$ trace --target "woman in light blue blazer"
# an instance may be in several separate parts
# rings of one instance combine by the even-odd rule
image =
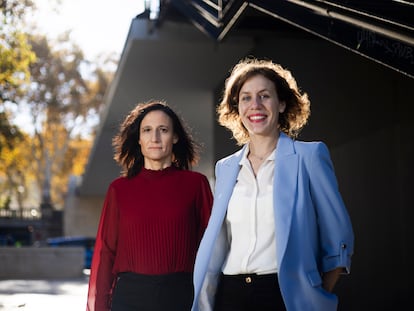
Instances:
[[[338,298],[332,291],[340,275],[349,273],[354,240],[352,225],[339,191],[328,149],[323,142],[303,142],[295,140],[299,132],[307,122],[310,112],[310,103],[306,93],[300,92],[294,79],[289,71],[271,61],[249,58],[240,61],[234,68],[226,82],[223,98],[218,108],[219,123],[232,131],[234,137],[242,148],[237,152],[217,162],[215,171],[216,179],[212,214],[197,254],[194,273],[194,294],[193,311],[271,311],[330,311],[337,310]]]

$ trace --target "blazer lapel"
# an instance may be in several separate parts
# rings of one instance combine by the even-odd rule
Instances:
[[[295,152],[293,144],[293,140],[283,133],[281,133],[279,139],[276,151],[275,164],[275,172],[273,189],[274,201],[275,231],[278,243],[277,244],[277,258],[279,267],[281,263],[285,252],[290,231],[291,223],[295,205],[295,198],[297,194],[298,155]]]
[[[214,217],[210,217],[210,219],[214,219],[217,226],[217,230],[219,231],[219,228],[223,222],[227,209],[228,203],[232,194],[235,183],[236,185],[237,178],[240,168],[239,163],[244,150],[245,150],[246,146],[245,146],[233,155],[224,160],[220,165],[219,172],[220,176],[217,176],[217,179],[215,187],[213,213],[215,214]]]
[[[281,264],[286,248],[290,231],[292,216],[295,205],[295,198],[297,193],[298,156],[295,152],[293,144],[293,140],[283,133],[281,133],[279,139],[276,152],[275,163],[275,172],[273,189],[275,224],[275,232],[278,240],[277,247],[277,254],[278,264]],[[212,211],[215,215],[210,218],[214,223],[214,227],[213,240],[216,239],[226,215],[227,207],[235,185],[240,168],[239,162],[247,145],[245,145],[242,149],[222,162],[215,187],[214,199],[215,203]]]

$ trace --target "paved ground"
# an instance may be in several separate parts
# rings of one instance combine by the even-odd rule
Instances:
[[[18,310],[27,311],[79,311],[84,311],[86,308],[86,300],[88,281],[88,274],[83,277],[74,279],[56,280],[0,280],[0,311],[14,311]]]

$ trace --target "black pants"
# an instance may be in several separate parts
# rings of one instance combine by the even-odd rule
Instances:
[[[191,309],[193,294],[192,273],[177,273],[162,275],[146,275],[131,273],[120,273],[114,291],[112,301],[112,311],[164,311],[168,310],[175,311],[186,311]]]
[[[223,275],[222,273],[218,286],[215,298],[215,302],[214,311],[286,311],[278,283],[277,274],[259,275]]]

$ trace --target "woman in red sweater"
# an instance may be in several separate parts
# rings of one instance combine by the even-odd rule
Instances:
[[[96,239],[89,283],[87,307],[87,311],[159,311],[181,311],[190,310],[193,296],[192,273],[197,249],[209,219],[212,203],[212,194],[207,177],[190,169],[198,161],[198,146],[193,139],[178,116],[165,102],[151,101],[136,106],[124,120],[117,135],[112,139],[115,152],[114,158],[123,169],[122,176],[112,181],[107,191],[102,211]]]

